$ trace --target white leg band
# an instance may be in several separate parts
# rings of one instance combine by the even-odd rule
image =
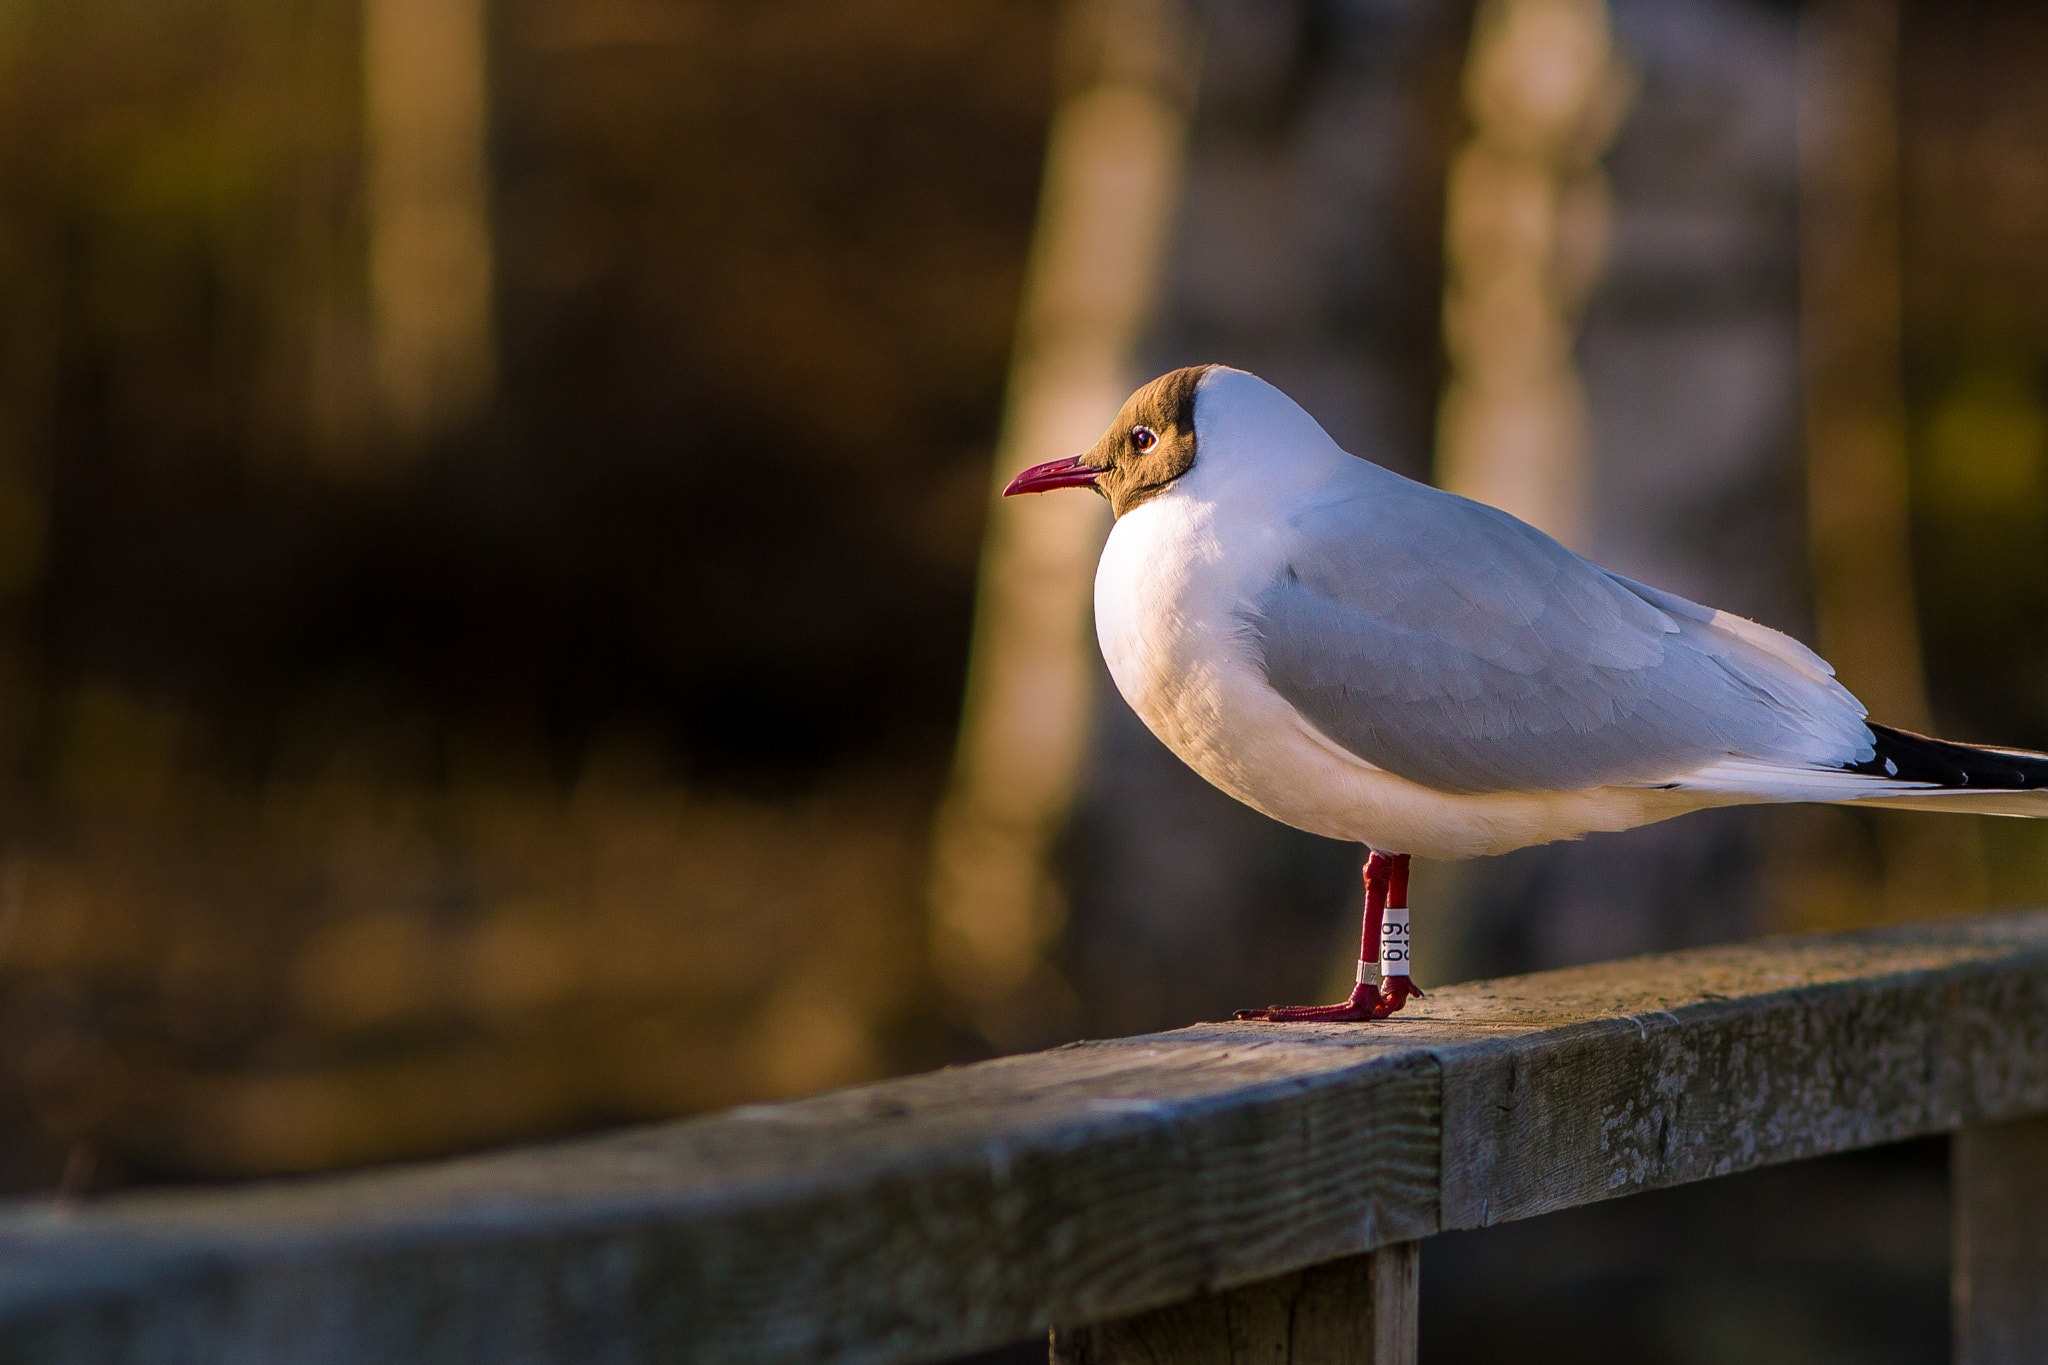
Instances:
[[[1377,985],[1381,979],[1377,964],[1360,959],[1357,965],[1357,971],[1356,980],[1358,984],[1371,985]]]
[[[1405,907],[1385,909],[1381,931],[1379,971],[1382,978],[1410,976],[1410,935],[1409,910]]]

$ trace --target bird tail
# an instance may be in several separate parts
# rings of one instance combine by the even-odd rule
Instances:
[[[1871,723],[1874,751],[1870,759],[1832,769],[1739,757],[1724,758],[1666,784],[1669,788],[1713,795],[1718,802],[1795,801],[2048,819],[2048,754],[1946,741]]]
[[[1871,759],[1848,770],[1887,783],[1915,783],[1915,790],[1842,800],[1840,804],[1879,805],[1890,808],[2048,818],[2048,753],[1946,741],[1873,723],[1869,725],[1876,749]]]

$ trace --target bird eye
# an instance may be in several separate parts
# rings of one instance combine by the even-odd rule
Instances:
[[[1152,429],[1141,425],[1133,428],[1130,434],[1131,445],[1141,454],[1150,451],[1158,442],[1158,437]]]

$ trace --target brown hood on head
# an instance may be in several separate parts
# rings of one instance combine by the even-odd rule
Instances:
[[[1196,457],[1195,401],[1198,384],[1213,366],[1205,364],[1174,370],[1142,386],[1126,402],[1102,438],[1079,458],[1081,464],[1104,471],[1094,483],[1119,517],[1163,491],[1191,467]],[[1157,440],[1149,449],[1140,450],[1139,427],[1151,431]]]

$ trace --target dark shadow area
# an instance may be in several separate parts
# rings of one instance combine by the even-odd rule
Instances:
[[[384,290],[377,251],[414,209],[383,181],[368,106],[393,89],[405,145],[461,140],[463,111],[384,62],[366,30],[423,8],[328,0],[268,8],[183,0],[168,5],[28,3],[0,18],[0,185],[0,776],[0,1190],[233,1177],[436,1154],[782,1095],[976,1054],[948,1025],[923,972],[922,845],[956,726],[986,486],[1053,90],[1050,0],[789,5],[435,0],[433,12],[482,16],[466,56],[459,22],[432,56],[486,69],[475,200],[419,212],[474,211],[482,229],[452,266],[488,272],[487,315],[442,308],[431,268]],[[467,406],[401,421],[400,397],[435,357],[418,332],[481,355],[496,383]],[[462,177],[434,172],[413,191],[446,197]]]
[[[1421,1278],[1421,1359],[1429,1365],[1514,1361],[1524,1365],[1930,1365],[1949,1360],[1947,1142],[1943,1138],[1816,1160],[1621,1199],[1484,1230],[1447,1234],[1425,1242]]]

